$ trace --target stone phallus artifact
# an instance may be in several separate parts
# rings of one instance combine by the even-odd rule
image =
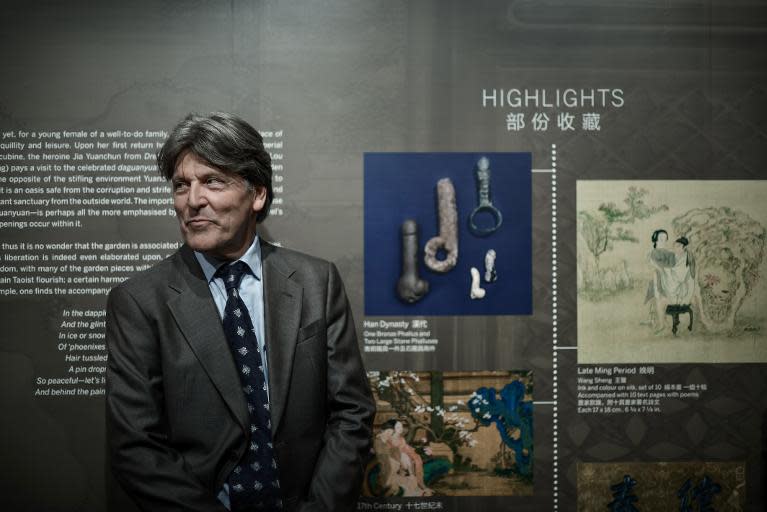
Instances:
[[[401,230],[402,252],[402,272],[397,284],[397,293],[400,299],[407,303],[413,303],[419,300],[429,292],[429,283],[418,276],[418,252],[419,248],[418,239],[418,226],[416,221],[412,219],[407,219],[402,223]]]
[[[458,240],[457,211],[455,191],[452,181],[448,178],[442,178],[437,183],[437,200],[439,224],[439,235],[430,239],[426,244],[424,250],[424,257],[426,266],[433,271],[443,273],[450,271],[457,264],[458,256]],[[438,259],[437,255],[440,250],[444,251],[444,259]]]

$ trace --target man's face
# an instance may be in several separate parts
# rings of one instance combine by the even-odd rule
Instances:
[[[173,191],[174,205],[183,238],[192,249],[220,259],[237,259],[244,253],[252,242],[255,231],[257,213],[264,207],[266,199],[266,189],[262,187],[250,188],[245,180],[236,175],[222,171],[207,164],[191,152],[186,152],[177,165],[171,181]]]

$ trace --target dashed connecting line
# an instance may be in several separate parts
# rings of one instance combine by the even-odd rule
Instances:
[[[558,469],[558,372],[557,349],[558,340],[557,319],[557,180],[557,165],[556,144],[551,144],[551,190],[552,236],[551,243],[552,255],[552,358],[553,378],[552,376],[553,392],[552,396],[553,402],[553,463],[552,472],[553,494],[553,510],[558,511],[558,482],[559,478]]]
[[[553,372],[552,381],[552,401],[534,401],[534,405],[551,405],[553,409],[553,464],[552,468],[553,488],[553,510],[558,511],[558,485],[559,481],[558,466],[558,382],[557,350],[575,350],[577,346],[558,346],[557,311],[558,298],[557,293],[557,176],[557,163],[556,144],[551,144],[551,169],[533,169],[532,173],[551,173],[551,202],[552,224],[551,238],[552,258],[552,282],[551,286],[552,294],[552,368]]]

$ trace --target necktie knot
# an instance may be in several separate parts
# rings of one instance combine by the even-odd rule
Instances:
[[[232,289],[238,289],[243,276],[249,271],[248,265],[242,261],[238,261],[232,264],[225,264],[218,269],[216,273],[218,275],[223,279],[227,292],[231,292]]]

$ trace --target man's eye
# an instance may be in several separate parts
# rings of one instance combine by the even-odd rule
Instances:
[[[209,177],[205,180],[207,184],[216,186],[224,184],[224,180],[218,177]]]
[[[172,188],[174,192],[179,192],[184,190],[187,188],[187,184],[184,182],[173,182],[172,184]]]

